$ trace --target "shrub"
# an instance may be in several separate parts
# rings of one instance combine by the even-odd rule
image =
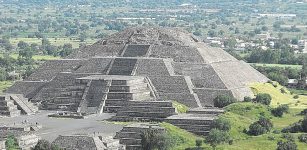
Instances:
[[[262,117],[261,117],[258,122],[261,126],[265,127],[267,131],[269,131],[273,128],[273,124],[272,123],[269,119]]]
[[[288,82],[288,78],[285,76],[281,74],[273,72],[271,72],[268,74],[268,78],[274,81],[276,81],[282,85],[284,85]]]
[[[230,138],[228,133],[217,129],[214,129],[210,130],[210,131],[207,137],[206,138],[206,142],[210,144],[213,148],[214,149],[215,149],[217,145],[224,143],[229,142],[229,140]]]
[[[294,143],[295,139],[294,136],[289,133],[283,133],[282,136],[282,138],[286,139],[288,141],[293,141]]]
[[[303,132],[307,132],[307,116],[305,116],[303,120],[301,122],[302,130]]]
[[[302,142],[307,143],[307,134],[301,134],[298,138],[300,142]]]
[[[141,133],[141,143],[142,149],[147,150],[157,149],[161,150],[165,150],[171,147],[172,145],[172,143],[170,139],[166,133],[162,133],[155,129],[149,128],[151,129],[146,130]]]
[[[5,142],[5,145],[6,149],[10,150],[13,149],[11,150],[18,149],[19,149],[19,146],[17,140],[13,135],[9,135]]]
[[[251,135],[257,136],[258,135],[264,134],[268,131],[258,123],[256,122],[255,122],[249,126],[249,131],[247,132]]]
[[[270,95],[266,93],[261,93],[257,94],[257,95],[255,99],[255,102],[260,103],[266,105],[270,105],[272,99]]]
[[[282,94],[286,93],[286,90],[284,88],[282,88],[280,89],[281,93],[284,93]]]
[[[270,120],[262,117],[256,122],[252,123],[249,127],[249,129],[248,134],[256,136],[259,135],[264,134],[270,131],[273,126],[273,125]]]
[[[275,137],[270,135],[269,137],[268,135],[268,140],[272,141],[275,140]]]
[[[279,141],[277,144],[277,150],[297,150],[297,144],[296,146],[295,142],[291,141],[287,141],[283,142],[284,141]]]
[[[203,141],[199,139],[198,138],[195,142],[195,143],[197,147],[201,147],[203,143]]]
[[[244,97],[244,102],[251,102],[252,100],[252,98],[247,96]]]
[[[299,95],[296,95],[292,98],[297,99],[299,98]]]
[[[305,109],[301,111],[300,114],[301,115],[306,115],[307,113],[307,109]]]
[[[227,95],[221,95],[217,96],[214,100],[214,106],[217,107],[222,108],[228,105],[236,102],[237,101],[234,97]]]
[[[215,128],[223,131],[229,131],[231,129],[231,125],[229,121],[226,119],[219,117],[221,118],[215,119],[214,119],[211,125],[211,128]]]
[[[274,132],[272,133],[276,134],[280,134],[281,132],[281,131],[276,129],[272,131]]]
[[[289,106],[287,105],[281,105],[276,108],[273,108],[271,111],[272,114],[276,117],[282,117],[284,113],[288,113],[289,109]]]
[[[298,123],[295,123],[287,127],[283,128],[281,132],[286,133],[294,133],[301,132],[302,131],[302,127],[300,122],[296,122]]]

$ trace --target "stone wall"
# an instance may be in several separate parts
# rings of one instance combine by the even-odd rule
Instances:
[[[76,70],[83,64],[84,60],[80,60],[72,59],[74,60],[67,59],[65,60],[53,60],[47,61],[40,66],[36,71],[29,76],[26,80],[35,81],[49,81],[59,73],[62,72],[73,72]]]

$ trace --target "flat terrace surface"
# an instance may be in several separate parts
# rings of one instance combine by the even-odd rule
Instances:
[[[166,119],[183,120],[183,119],[186,120],[212,120],[216,118],[217,117],[211,114],[177,114],[179,115],[174,115],[166,118]]]
[[[101,79],[108,80],[133,80],[140,79],[144,79],[144,77],[136,76],[129,76],[113,75],[92,75],[90,76],[79,78],[76,79],[83,80],[103,80]]]
[[[43,111],[35,115],[26,116],[22,116],[10,118],[0,118],[0,126],[13,126],[14,123],[19,124],[23,121],[27,120],[28,124],[35,124],[36,122],[42,125],[42,129],[38,130],[35,134],[51,142],[59,135],[74,135],[79,134],[84,135],[96,133],[102,133],[105,135],[113,135],[117,132],[121,130],[123,126],[105,122],[102,121],[111,117],[111,114],[105,114],[88,116],[88,118],[84,119],[73,119],[53,118],[49,118],[47,114],[52,114],[55,112],[49,112]]]

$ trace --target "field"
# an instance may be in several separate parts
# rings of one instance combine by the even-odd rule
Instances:
[[[47,38],[49,41],[51,45],[60,46],[64,46],[62,45],[69,43],[70,45],[71,43],[73,48],[79,48],[79,44],[83,44],[88,45],[95,43],[98,39],[86,39],[86,41],[82,42],[80,42],[80,40],[73,38],[68,38],[62,37],[64,38]],[[17,45],[19,41],[23,41],[29,44],[35,43],[36,44],[40,45],[42,41],[42,39],[34,38],[25,38],[22,37],[18,38],[11,38],[10,40],[11,44],[17,47]]]

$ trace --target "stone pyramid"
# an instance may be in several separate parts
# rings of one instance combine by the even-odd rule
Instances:
[[[92,45],[80,48],[64,59],[47,61],[25,80],[16,82],[6,93],[22,94],[33,102],[41,103],[41,108],[55,110],[66,110],[82,112],[84,110],[92,112],[116,112],[117,108],[127,106],[130,101],[135,105],[139,105],[134,101],[139,101],[151,105],[153,101],[177,101],[192,108],[213,106],[213,100],[217,95],[228,94],[242,100],[246,96],[251,96],[252,93],[248,86],[252,82],[265,82],[269,80],[263,75],[244,62],[236,59],[221,49],[208,46],[192,35],[179,29],[169,28],[130,28],[119,32],[99,41]],[[153,105],[169,105],[164,103],[159,104],[157,103]]]

